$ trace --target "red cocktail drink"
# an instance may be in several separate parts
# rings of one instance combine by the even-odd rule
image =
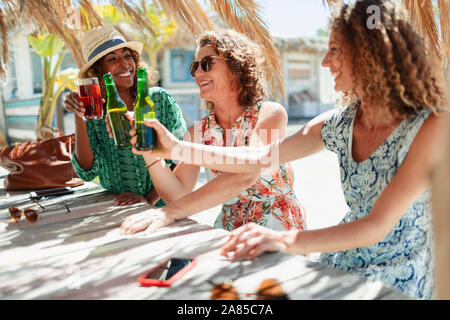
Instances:
[[[97,120],[103,118],[103,109],[101,93],[100,87],[98,83],[98,79],[96,77],[92,78],[84,79],[79,79],[78,92],[79,97],[82,102],[85,109],[84,118],[86,120]]]

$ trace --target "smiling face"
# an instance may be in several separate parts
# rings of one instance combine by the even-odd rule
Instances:
[[[136,70],[136,64],[130,49],[126,48],[120,48],[116,50],[109,53],[102,58],[100,62],[100,66],[104,74],[110,72],[112,75],[117,88],[130,88],[134,83],[135,74]]]
[[[352,75],[352,66],[349,52],[342,42],[342,40],[339,40],[337,36],[336,31],[332,29],[330,33],[329,41],[328,46],[328,51],[322,62],[322,66],[329,68],[334,78],[336,91],[346,91],[354,89],[354,85]]]
[[[200,97],[203,99],[214,102],[228,94],[233,94],[238,95],[238,91],[236,89],[236,80],[229,67],[225,59],[213,59],[210,70],[204,72],[200,65],[194,73],[196,83],[200,89]],[[202,58],[208,56],[219,56],[211,46],[207,45],[202,47],[199,49],[196,57],[196,61],[201,61]]]

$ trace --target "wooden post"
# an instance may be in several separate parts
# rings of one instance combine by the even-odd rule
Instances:
[[[2,97],[0,100],[0,148],[3,148],[8,146],[7,133],[6,119],[5,112],[5,107]],[[3,97],[3,91],[1,87],[0,90],[0,96]]]
[[[436,299],[450,299],[450,193],[450,116],[448,122],[445,141],[443,148],[445,149],[440,164],[433,173],[433,188],[432,194],[433,216],[432,215],[435,237],[435,272],[436,294]]]
[[[65,98],[65,94],[63,93],[62,93],[58,96],[57,100],[58,99],[56,104],[55,107],[56,126],[61,132],[65,133],[64,120],[63,98]]]

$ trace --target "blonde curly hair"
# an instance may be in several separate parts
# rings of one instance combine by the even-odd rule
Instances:
[[[424,40],[415,30],[409,21],[406,11],[398,5],[389,0],[361,0],[349,5],[344,5],[332,15],[330,22],[331,29],[335,31],[339,39],[348,50],[353,71],[353,79],[362,89],[362,97],[357,97],[355,92],[344,92],[344,100],[354,102],[362,98],[371,104],[386,108],[387,115],[398,119],[406,119],[425,107],[436,113],[437,108],[446,108],[445,80],[437,62],[431,58]],[[370,10],[370,5],[380,8],[379,23],[376,27],[369,28],[369,19],[374,11]]]
[[[210,45],[217,53],[220,56],[228,59],[227,63],[236,79],[237,79],[241,87],[238,99],[238,104],[244,107],[251,106],[265,99],[267,95],[264,71],[263,67],[265,59],[259,46],[244,35],[233,30],[228,29],[221,31],[206,31],[199,36],[197,40],[197,51],[204,46]],[[211,101],[207,101],[206,106],[210,111],[214,106]]]

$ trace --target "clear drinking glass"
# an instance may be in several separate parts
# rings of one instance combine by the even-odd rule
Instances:
[[[78,93],[79,97],[83,104],[85,111],[83,119],[86,120],[97,120],[103,118],[103,107],[100,87],[97,76],[96,77],[88,78],[78,79]]]

